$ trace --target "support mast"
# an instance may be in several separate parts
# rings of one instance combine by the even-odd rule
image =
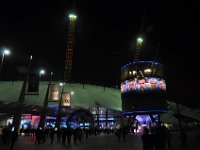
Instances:
[[[65,68],[64,81],[66,82],[70,82],[71,80],[72,69],[73,53],[74,36],[74,34],[75,24],[77,16],[73,14],[70,14],[69,17],[70,20],[69,25],[67,40],[66,58],[65,64]]]
[[[64,77],[64,81],[65,83],[67,82],[71,82],[72,70],[73,54],[74,35],[75,24],[77,16],[74,14],[70,14],[69,17],[70,20],[69,25],[67,39],[67,44],[66,55],[65,66]],[[62,97],[64,90],[64,88],[65,84],[63,84],[62,86],[62,90],[59,102],[58,110],[57,115],[56,125],[55,126],[59,129],[60,129],[61,117],[61,112],[62,104],[61,106],[62,101]]]

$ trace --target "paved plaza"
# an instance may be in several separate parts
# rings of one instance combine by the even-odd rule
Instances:
[[[35,146],[34,139],[31,138],[31,136],[19,136],[18,140],[15,145],[13,149],[14,150],[68,150],[66,149],[73,150],[142,150],[142,146],[141,135],[134,135],[130,134],[126,136],[126,141],[120,140],[122,141],[118,141],[117,137],[114,135],[101,133],[101,134],[96,136],[92,135],[87,139],[85,138],[80,142],[76,142],[78,143],[74,145],[73,140],[71,146],[67,145],[63,146],[61,143],[57,143],[56,140],[56,136],[53,144],[50,144],[50,139],[49,136],[47,140],[44,144],[36,145]],[[189,132],[188,135],[187,145],[186,150],[199,150],[200,148],[200,142],[198,138],[197,137],[197,132]],[[172,147],[170,148],[169,149],[166,145],[166,150],[182,150],[181,144],[179,136],[179,133],[172,133]],[[2,145],[2,142],[0,145],[0,150],[9,150],[9,145]]]

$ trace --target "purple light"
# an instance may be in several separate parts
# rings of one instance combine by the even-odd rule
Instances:
[[[149,115],[137,115],[136,118],[138,121],[138,122],[143,123],[143,122],[147,122],[151,121],[151,117],[150,119]]]

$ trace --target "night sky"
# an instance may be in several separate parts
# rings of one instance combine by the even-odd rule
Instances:
[[[199,16],[200,5],[191,1],[190,3],[178,2],[174,2],[157,0],[153,1],[147,0],[134,1],[114,0],[79,0],[75,1],[69,0],[20,0],[16,1],[10,0],[0,0],[0,48],[7,47],[12,51],[12,55],[5,57],[2,71],[1,80],[22,80],[24,77],[23,73],[23,68],[27,66],[28,59],[32,53],[33,56],[32,69],[37,70],[44,67],[47,72],[54,71],[53,80],[63,80],[67,33],[69,21],[68,16],[70,12],[76,13],[78,17],[75,29],[75,37],[73,67],[73,81],[76,82],[115,87],[120,85],[120,67],[133,61],[135,41],[140,32],[141,25],[143,14],[146,14],[145,26],[143,31],[144,43],[141,54],[141,60],[156,60],[164,65],[165,74],[165,78],[167,85],[168,99],[172,101],[177,101],[189,106],[199,106],[200,95],[199,94],[200,77],[198,75],[200,52],[199,43],[200,27]],[[47,76],[42,78],[47,81]]]

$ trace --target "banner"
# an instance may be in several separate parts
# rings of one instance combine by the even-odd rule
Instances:
[[[35,73],[31,73],[29,76],[28,87],[26,95],[27,94],[28,95],[32,95],[39,94],[39,75],[38,75]]]
[[[61,106],[71,106],[71,96],[70,92],[63,92],[62,95],[62,101]]]
[[[58,84],[52,84],[50,85],[49,94],[49,101],[58,101],[59,99],[59,88]]]

